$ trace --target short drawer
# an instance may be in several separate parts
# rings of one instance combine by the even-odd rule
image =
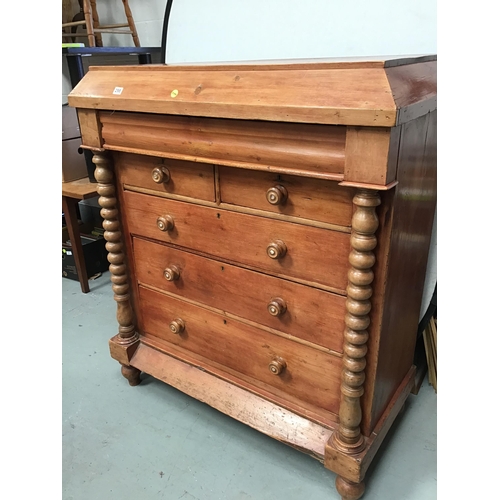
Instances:
[[[184,196],[207,201],[215,201],[215,192],[214,169],[212,165],[204,164],[188,161],[165,159],[149,156],[124,153],[114,153],[115,166],[120,184],[157,191],[163,193]]]
[[[342,232],[318,228],[223,210],[132,192],[124,192],[125,205],[124,210],[129,231],[134,235],[155,239],[230,261],[234,263],[252,267],[275,275],[323,285],[330,288],[334,291],[345,290],[347,285],[348,257],[350,249],[350,235]]]
[[[219,167],[219,178],[221,197],[221,202],[246,207],[343,226],[350,227],[353,213],[353,189],[339,186],[339,182],[302,177],[224,167]]]
[[[216,363],[265,384],[272,393],[278,391],[334,413],[338,413],[342,364],[341,358],[297,343],[247,325],[213,312],[140,286],[140,299],[145,334],[150,334],[205,358],[209,362]]]
[[[252,271],[156,243],[140,239],[135,237],[133,241],[135,275],[139,283],[151,286],[209,306],[312,343],[342,353],[345,307],[345,297],[311,287]]]

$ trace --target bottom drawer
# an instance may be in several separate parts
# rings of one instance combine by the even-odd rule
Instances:
[[[339,409],[340,379],[342,365],[341,358],[243,324],[213,312],[173,298],[139,286],[144,332],[172,343],[206,359],[208,363],[214,362],[265,384],[270,392],[277,393],[282,397],[291,396],[312,405],[337,414]]]

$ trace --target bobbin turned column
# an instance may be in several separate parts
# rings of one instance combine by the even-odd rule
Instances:
[[[351,250],[349,257],[350,269],[348,273],[348,280],[343,351],[343,368],[341,382],[341,396],[338,428],[332,439],[332,446],[346,455],[356,455],[365,449],[365,440],[360,430],[362,416],[360,399],[364,392],[364,385],[368,334],[368,327],[370,323],[369,313],[371,309],[372,283],[374,277],[372,269],[375,262],[374,250],[377,244],[375,233],[378,227],[376,208],[381,203],[378,192],[359,188],[352,200],[356,208],[352,219]],[[356,483],[338,475],[336,482],[337,489],[343,500],[357,500],[364,494],[364,482]]]
[[[133,313],[130,301],[129,288],[122,238],[118,216],[116,193],[113,181],[114,176],[110,159],[106,153],[99,152],[93,155],[93,161],[96,165],[95,176],[98,183],[97,191],[100,196],[98,201],[102,208],[100,213],[103,218],[104,237],[107,241],[106,246],[108,253],[109,268],[114,296],[117,306],[117,319],[119,326],[118,334],[110,340],[110,349],[112,357],[118,360],[122,365],[122,373],[132,386],[140,384],[140,371],[128,364],[139,342],[139,337],[135,329],[133,318]]]

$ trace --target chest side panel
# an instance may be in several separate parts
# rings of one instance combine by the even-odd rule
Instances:
[[[403,125],[398,164],[398,183],[393,194],[387,197],[385,213],[386,221],[385,232],[380,236],[385,242],[380,248],[379,260],[386,265],[385,270],[376,268],[375,302],[378,313],[373,317],[374,321],[370,328],[380,333],[370,336],[368,358],[366,411],[363,417],[365,430],[371,430],[381,415],[392,396],[412,365],[430,241],[435,210],[437,189],[436,182],[437,165],[436,154],[436,134],[437,112],[433,112]]]

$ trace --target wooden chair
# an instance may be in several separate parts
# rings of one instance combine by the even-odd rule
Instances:
[[[133,40],[135,47],[140,47],[140,44],[135,25],[131,10],[127,0],[122,0],[127,21],[126,23],[104,25],[100,25],[96,4],[96,0],[79,0],[80,12],[76,14],[71,22],[62,24],[63,31],[62,36],[65,38],[88,37],[88,41],[89,47],[101,47],[103,46],[101,33],[123,34],[132,35]],[[78,26],[84,26],[87,33],[76,33]],[[67,32],[65,28],[70,28],[71,32]]]

